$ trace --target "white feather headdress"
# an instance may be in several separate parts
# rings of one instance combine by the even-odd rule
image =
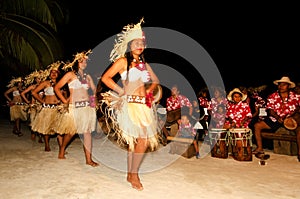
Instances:
[[[144,21],[144,18],[142,18],[139,23],[135,24],[129,24],[123,27],[123,31],[119,34],[117,34],[117,39],[115,40],[115,44],[113,49],[110,54],[110,61],[114,62],[116,60],[119,58],[124,56],[126,52],[128,42],[129,42],[135,39],[142,38],[140,39],[145,39],[145,37],[141,27],[141,25]]]

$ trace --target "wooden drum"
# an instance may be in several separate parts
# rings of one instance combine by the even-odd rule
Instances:
[[[225,129],[221,129],[211,128],[213,129],[209,130],[209,134],[211,149],[211,155],[212,157],[221,158],[228,158],[228,152],[229,138],[228,131]]]
[[[236,128],[232,129],[229,129],[229,133],[231,142],[232,150],[232,154],[234,159],[240,161],[252,161],[252,133],[251,129],[247,128]]]

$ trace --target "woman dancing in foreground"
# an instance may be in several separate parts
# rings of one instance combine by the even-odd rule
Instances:
[[[143,186],[140,180],[138,173],[144,154],[148,147],[153,151],[158,145],[158,127],[156,117],[156,110],[153,106],[153,91],[160,82],[148,63],[147,64],[144,57],[145,41],[144,33],[141,28],[142,19],[138,24],[124,26],[122,34],[118,34],[119,37],[111,53],[110,60],[114,62],[110,68],[103,74],[102,81],[105,84],[111,89],[116,92],[119,97],[120,106],[115,106],[115,122],[117,123],[118,129],[113,130],[118,132],[119,140],[123,141],[128,145],[127,172],[127,181],[131,183],[132,187],[138,190],[143,190]],[[118,85],[113,79],[114,76],[119,73],[121,77],[123,88]],[[145,83],[152,83],[146,90]]]

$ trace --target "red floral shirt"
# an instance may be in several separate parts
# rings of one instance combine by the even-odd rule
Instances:
[[[278,92],[275,92],[268,96],[267,102],[266,109],[271,109],[275,111],[277,115],[283,118],[284,118],[291,115],[295,112],[296,108],[300,106],[300,95],[293,93],[295,92],[290,91],[289,94],[289,96],[284,102],[281,98]],[[270,116],[271,120],[275,122],[276,120],[274,117]]]
[[[212,98],[209,104],[208,109],[209,111],[210,109],[212,113],[212,117],[215,117],[214,114],[217,113],[217,109],[220,104],[223,104],[225,108],[227,105],[227,99],[225,98],[223,98],[219,101],[218,101],[214,98]]]
[[[167,97],[166,103],[166,107],[167,111],[169,111],[176,110],[176,109],[184,107],[184,106],[191,107],[192,105],[189,99],[186,97],[182,95],[179,95],[175,98],[172,96],[168,98]]]
[[[246,102],[244,102],[240,101],[240,102],[236,104],[232,102],[229,102],[227,107],[226,118],[231,118],[232,120],[232,122],[234,122],[236,126],[234,127],[239,128],[248,128],[248,126],[251,120],[252,116],[251,110],[249,104]],[[227,119],[225,123],[228,124],[230,123]],[[247,118],[249,119],[246,119]]]
[[[187,137],[194,136],[196,135],[196,131],[195,130],[192,126],[191,123],[187,123],[189,124],[180,124],[179,127],[178,134],[179,132],[179,137]]]
[[[255,101],[254,105],[257,107],[261,108],[266,106],[266,101],[257,93],[253,93],[252,97]]]
[[[198,99],[199,101],[199,105],[204,108],[208,108],[210,105],[210,100],[209,102],[208,98],[203,97],[199,97]]]
[[[214,117],[215,121],[217,121],[214,128],[223,128],[225,121],[225,113],[220,113],[216,112],[215,114],[214,112]]]

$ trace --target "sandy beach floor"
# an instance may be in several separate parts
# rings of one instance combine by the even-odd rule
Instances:
[[[193,157],[188,159],[176,154],[169,154],[170,145],[162,146],[157,152],[147,153],[141,167],[140,177],[144,187],[144,191],[138,191],[132,188],[126,180],[126,151],[122,149],[105,137],[98,139],[93,139],[93,150],[94,160],[100,163],[100,167],[93,167],[86,165],[82,146],[81,138],[75,138],[68,148],[65,160],[58,159],[58,146],[55,138],[50,139],[51,152],[44,152],[44,143],[33,142],[30,138],[30,130],[23,124],[22,129],[24,136],[18,137],[12,133],[12,125],[7,119],[0,119],[0,161],[0,198],[11,199],[20,198],[25,199],[46,198],[52,199],[69,198],[73,199],[108,198],[154,199],[161,198],[224,198],[228,199],[257,198],[287,199],[292,198],[300,198],[300,164],[295,156],[281,155],[268,151],[271,157],[264,166],[260,165],[258,159],[253,156],[253,161],[238,161],[230,157],[226,159],[211,157],[208,144],[200,144],[201,156],[200,160]]]

